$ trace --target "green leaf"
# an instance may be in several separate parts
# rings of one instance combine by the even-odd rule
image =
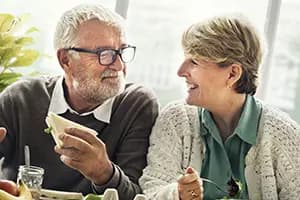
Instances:
[[[53,129],[51,126],[45,129],[44,130],[45,133],[50,134],[51,134],[51,132]]]
[[[16,21],[15,22],[15,18],[14,16],[10,14],[3,13],[1,14],[0,15],[0,33],[5,32],[9,32],[13,27]]]
[[[86,195],[84,198],[84,200],[102,200],[103,199],[103,195],[98,195],[90,193],[91,194]]]
[[[21,49],[21,47],[14,45],[13,47],[13,45],[10,47],[5,49],[5,51],[1,54],[1,58],[0,65],[1,65],[6,68],[8,67],[10,63],[11,63],[16,59],[16,55],[18,55],[20,53]]]
[[[32,27],[28,29],[25,33],[25,34],[29,34],[33,32],[37,32],[40,30],[35,27]]]
[[[22,37],[18,38],[15,42],[17,45],[20,45],[24,46],[33,44],[34,41],[32,37]]]
[[[4,89],[9,85],[19,79],[22,75],[23,74],[12,72],[5,72],[0,74],[0,92]]]
[[[14,41],[16,40],[16,37],[12,35],[6,34],[1,34],[0,32],[0,47],[2,48],[6,48],[12,45],[14,45]]]
[[[25,32],[17,33],[20,35],[14,35],[15,31],[23,30],[22,26],[25,21],[30,17],[30,14],[24,14],[20,16],[15,16],[10,14],[4,13],[0,13],[0,69],[3,71],[0,74],[0,92],[10,84],[14,82],[19,79],[23,75],[19,73],[14,73],[11,68],[12,67],[30,66],[39,56],[39,52],[35,50],[31,49],[26,49],[25,47],[34,43],[34,39],[26,35],[39,30],[35,27],[31,27]]]
[[[10,67],[27,66],[31,65],[39,56],[39,55],[38,51],[29,49],[27,49],[22,51],[16,56],[16,60],[9,64],[8,66]]]

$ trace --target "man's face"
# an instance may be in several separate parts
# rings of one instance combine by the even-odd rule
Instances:
[[[99,63],[97,54],[72,52],[73,54],[71,57],[69,70],[65,70],[66,76],[69,92],[74,95],[79,96],[88,103],[95,104],[99,104],[111,97],[115,96],[123,91],[125,86],[125,81],[124,74],[125,66],[118,55],[115,62],[108,66],[104,66]],[[120,49],[124,44],[124,40],[119,32],[113,28],[102,23],[97,20],[90,20],[83,23],[79,26],[77,37],[77,48],[82,48],[94,50],[98,48],[103,48]]]

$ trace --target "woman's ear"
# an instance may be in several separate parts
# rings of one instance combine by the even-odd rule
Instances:
[[[57,49],[57,57],[60,64],[60,65],[63,69],[64,70],[69,67],[69,55],[67,50],[63,49],[59,49],[58,51]]]
[[[241,64],[234,63],[229,66],[229,74],[227,83],[229,88],[233,88],[234,86],[238,81],[241,78],[243,70]]]

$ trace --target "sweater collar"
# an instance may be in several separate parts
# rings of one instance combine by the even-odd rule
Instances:
[[[48,111],[49,112],[53,112],[57,114],[61,114],[66,112],[68,110],[72,113],[76,113],[77,115],[84,116],[88,115],[92,113],[97,120],[107,123],[110,123],[111,114],[112,112],[112,108],[115,97],[113,97],[107,100],[102,104],[92,111],[80,114],[71,108],[67,102],[64,96],[63,81],[64,79],[62,75],[57,81],[53,91],[52,96],[50,100],[50,105]]]

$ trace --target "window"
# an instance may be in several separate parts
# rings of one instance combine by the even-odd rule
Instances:
[[[32,69],[36,70],[42,73],[51,74],[62,74],[61,67],[60,67],[56,58],[56,53],[53,47],[53,37],[57,21],[63,12],[81,3],[95,3],[95,0],[53,0],[49,1],[33,0],[19,1],[21,0],[5,0],[1,1],[0,12],[3,13],[10,13],[16,15],[20,15],[28,13],[30,14],[30,20],[24,25],[28,28],[34,26],[38,28],[39,32],[34,34],[36,41],[34,47],[40,51],[44,56],[36,62],[34,64]],[[113,0],[109,1],[105,0],[98,0],[97,2],[113,10],[115,6],[115,1]],[[28,70],[27,68],[24,70]]]
[[[275,36],[269,51],[269,63],[262,68],[268,72],[261,75],[259,90],[261,90],[258,96],[267,102],[287,112],[300,123],[300,43],[298,38],[300,34],[300,19],[297,11],[300,7],[300,0],[267,0],[263,1],[259,0],[246,1],[232,0],[223,1],[219,0],[202,1],[198,0],[171,0],[155,1],[139,0],[135,1],[123,0],[108,1],[104,0],[96,1],[114,10],[117,6],[117,10],[126,15],[128,5],[127,18],[129,42],[137,47],[136,59],[128,67],[128,80],[141,83],[153,88],[163,106],[173,100],[182,98],[186,95],[185,82],[176,75],[177,70],[183,59],[183,54],[181,48],[181,34],[190,24],[211,16],[229,13],[242,13],[250,19],[262,34],[266,31],[266,27],[271,23],[279,29],[270,32],[271,36]],[[36,34],[37,41],[35,46],[44,54],[49,55],[44,57],[34,64],[34,69],[44,73],[58,74],[62,72],[57,61],[52,43],[55,26],[58,19],[64,11],[80,3],[89,2],[95,3],[95,0],[54,0],[50,1],[30,0],[23,1],[15,0],[5,0],[1,3],[0,12],[18,14],[30,13],[32,17],[28,24],[35,26],[41,31]],[[269,8],[273,9],[273,13],[267,18]],[[278,10],[274,9],[270,4],[277,6]],[[277,21],[273,16],[279,17]]]
[[[230,13],[241,13],[248,17],[258,28],[263,33],[265,17],[267,11],[268,1],[263,1],[257,0],[247,1],[229,0],[225,1],[215,0],[206,1],[192,0],[184,0],[175,1],[171,0],[157,1],[152,1],[140,0],[138,1],[130,1],[127,17],[129,36],[133,44],[137,46],[137,51],[135,60],[128,68],[128,78],[133,81],[142,83],[152,87],[158,96],[162,105],[165,105],[167,102],[184,97],[186,93],[185,82],[177,77],[176,72],[183,59],[183,54],[181,48],[181,34],[192,23],[214,15]]]
[[[274,49],[269,72],[269,79],[266,84],[268,85],[267,90],[266,101],[271,104],[289,113],[291,117],[300,123],[300,42],[299,38],[300,32],[300,20],[299,16],[300,2],[296,0],[284,0],[281,5],[279,23],[274,45]]]

